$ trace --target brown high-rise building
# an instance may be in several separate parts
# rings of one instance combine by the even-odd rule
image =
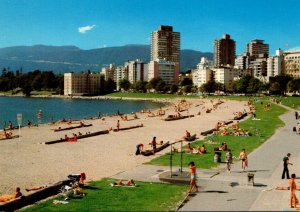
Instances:
[[[251,42],[247,44],[247,51],[250,55],[250,57],[256,57],[254,58],[262,57],[267,58],[269,54],[269,44],[264,44],[264,40],[260,40],[256,39],[257,40],[252,40]]]
[[[226,34],[224,35],[223,35],[221,39],[216,39],[214,42],[214,66],[218,68],[228,66],[226,65],[234,66],[235,62],[235,41],[231,39],[230,40],[230,35]]]
[[[173,32],[173,27],[171,26],[160,26],[158,30],[159,31],[152,32],[151,35],[151,61],[156,61],[154,60],[160,59],[172,62],[179,63],[180,61],[180,33],[178,32]]]

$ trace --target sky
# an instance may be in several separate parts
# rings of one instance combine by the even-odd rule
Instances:
[[[160,25],[166,25],[173,26],[173,30],[181,33],[181,49],[190,49],[205,52],[213,52],[213,41],[222,37],[223,34],[229,34],[236,42],[236,54],[242,54],[246,48],[246,44],[255,39],[261,39],[270,45],[270,54],[274,55],[277,48],[285,50],[300,46],[300,19],[299,12],[300,4],[299,0],[197,0],[0,0],[0,48],[12,46],[28,46],[41,44],[57,46],[68,45],[74,45],[82,49],[92,49],[126,45],[131,44],[150,44],[150,33],[157,30]]]

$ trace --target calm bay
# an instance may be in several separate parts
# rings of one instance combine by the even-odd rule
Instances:
[[[58,98],[34,98],[16,97],[0,96],[0,121],[1,127],[8,123],[8,121],[12,121],[13,125],[17,125],[17,114],[21,113],[23,118],[22,125],[26,125],[29,119],[33,124],[42,123],[46,123],[63,119],[80,119],[94,117],[98,117],[98,113],[101,112],[102,116],[107,115],[116,114],[119,109],[119,113],[127,113],[136,112],[145,109],[153,109],[162,106],[162,103],[147,101],[130,101],[105,99],[80,99]],[[37,113],[42,110],[42,115],[39,119]]]

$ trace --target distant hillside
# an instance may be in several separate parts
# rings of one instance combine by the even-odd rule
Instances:
[[[89,70],[94,71],[99,71],[103,65],[113,63],[119,66],[123,65],[128,60],[142,59],[144,61],[148,62],[150,59],[150,45],[129,45],[117,47],[111,47],[86,50],[82,50],[75,46],[54,46],[36,45],[34,46],[18,46],[14,47],[0,48],[0,69],[7,68],[14,70],[22,68],[23,72],[26,72],[38,69],[41,70],[51,70],[56,73],[62,73],[71,71],[78,72]],[[211,60],[213,57],[213,53],[204,53],[192,50],[181,50],[181,71],[184,72],[196,66],[201,57],[206,57]]]

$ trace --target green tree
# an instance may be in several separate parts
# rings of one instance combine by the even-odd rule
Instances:
[[[157,84],[155,88],[156,91],[163,92],[165,89],[166,83],[162,80],[160,80]]]
[[[297,79],[293,79],[288,82],[287,87],[287,88],[289,91],[294,93],[298,91],[299,93],[300,89],[300,80],[299,78]]]
[[[249,75],[247,75],[236,81],[236,86],[237,92],[246,94],[247,93],[247,89],[251,78],[254,78]]]
[[[119,81],[119,84],[120,88],[126,90],[124,91],[128,91],[130,89],[131,85],[132,84],[128,81],[130,80],[124,79],[123,79]]]
[[[273,82],[275,83],[271,83],[269,90],[270,93],[273,94],[281,94],[281,92],[280,83],[278,82]]]
[[[236,83],[234,80],[232,83],[226,86],[226,92],[232,93],[236,93],[237,92]]]
[[[188,77],[184,78],[183,79],[180,83],[181,86],[193,85],[193,83],[192,79],[188,78]]]
[[[172,93],[176,93],[178,90],[178,86],[174,84],[172,86],[171,84],[170,91]]]
[[[253,94],[258,93],[260,87],[261,81],[259,79],[252,77],[249,81],[249,83],[247,89],[247,93]]]
[[[191,85],[185,85],[183,89],[184,92],[187,93],[191,93],[193,86]]]
[[[29,84],[27,84],[23,87],[22,92],[23,92],[25,96],[29,97],[31,95],[31,91],[33,90],[31,85]]]
[[[158,90],[156,88],[158,84],[163,82],[163,80],[159,77],[154,77],[156,78],[152,78],[148,83],[147,88],[149,89],[153,89]]]
[[[109,78],[106,82],[105,80],[104,87],[105,94],[106,93],[110,93],[114,92],[114,91],[116,88],[116,84],[113,80]]]
[[[139,92],[146,92],[147,90],[146,85],[147,87],[147,82],[145,81],[138,81],[132,85],[132,89],[133,87],[134,91]]]

